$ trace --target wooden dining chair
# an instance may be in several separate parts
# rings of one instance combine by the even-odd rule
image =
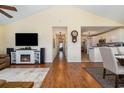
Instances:
[[[119,87],[119,84],[123,82],[119,82],[119,75],[124,75],[124,66],[120,66],[118,63],[118,59],[117,61],[113,53],[112,54],[112,50],[108,47],[102,47],[101,46],[100,51],[103,61],[103,66],[104,68],[103,73],[103,77],[104,79],[106,75],[108,75],[106,72],[106,70],[108,70],[112,72],[115,76],[115,87]]]

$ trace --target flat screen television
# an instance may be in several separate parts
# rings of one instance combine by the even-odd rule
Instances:
[[[38,46],[38,34],[36,33],[16,33],[15,36],[15,45],[18,46]]]

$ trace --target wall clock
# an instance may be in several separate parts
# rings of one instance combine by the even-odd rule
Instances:
[[[77,41],[78,32],[75,30],[74,29],[71,33],[72,38],[72,42],[74,43],[78,42]]]

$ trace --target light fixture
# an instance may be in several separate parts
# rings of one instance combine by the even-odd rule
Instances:
[[[60,32],[58,33],[60,34],[56,34],[57,38],[60,43],[62,43],[64,40],[65,35]]]
[[[89,31],[88,35],[88,39],[91,39],[91,35]]]

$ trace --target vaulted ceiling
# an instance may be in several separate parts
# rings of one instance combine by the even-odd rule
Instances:
[[[43,11],[49,8],[53,7],[54,6],[42,5],[13,5],[17,8],[18,12],[15,12],[3,9],[5,11],[13,16],[13,18],[8,18],[0,13],[0,24],[6,24],[14,22],[24,18],[32,15],[41,11]]]
[[[86,5],[84,6],[77,6],[80,8],[87,11],[99,16],[105,17],[118,22],[124,24],[124,5]]]
[[[124,24],[124,5],[78,5],[80,6],[75,5],[74,7],[81,8],[79,9],[85,10],[94,14],[100,16],[116,21],[120,23]],[[11,23],[18,20],[23,19],[25,17],[27,17],[39,12],[40,11],[45,11],[45,10],[55,6],[51,5],[53,6],[47,5],[15,5],[18,11],[19,12],[13,12],[6,10],[4,11],[6,11],[10,14],[14,16],[14,18],[8,18],[5,16],[1,14],[0,15],[0,24],[4,24]]]

